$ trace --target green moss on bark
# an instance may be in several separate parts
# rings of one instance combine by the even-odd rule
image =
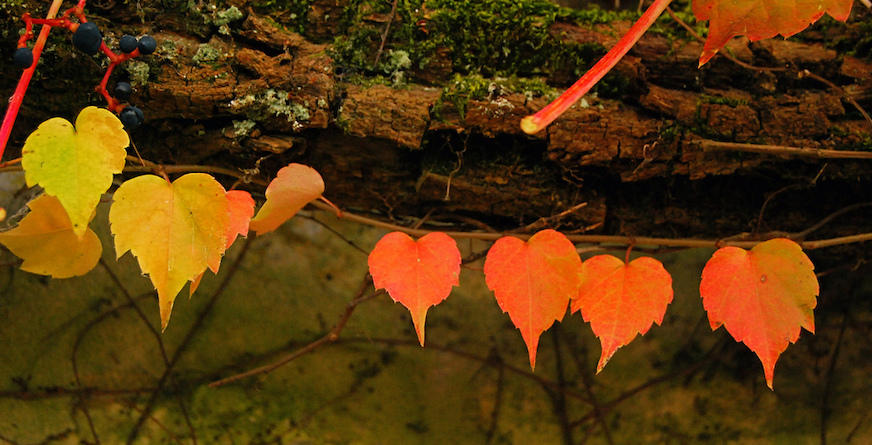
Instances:
[[[369,72],[384,72],[389,62],[384,53],[390,49],[408,52],[412,70],[427,71],[439,58],[448,59],[439,65],[446,72],[443,78],[448,78],[454,73],[509,77],[551,76],[558,72],[579,75],[606,50],[597,43],[584,44],[563,42],[551,29],[554,23],[565,22],[589,26],[621,20],[634,20],[637,13],[613,12],[593,9],[580,11],[560,7],[546,0],[436,0],[423,3],[398,1],[396,12],[391,18],[391,3],[368,0],[353,0],[345,10],[342,20],[343,34],[336,39],[332,55],[340,66]],[[380,58],[378,54],[384,31],[390,21],[390,31]]]

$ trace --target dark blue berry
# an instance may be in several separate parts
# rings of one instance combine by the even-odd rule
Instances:
[[[142,36],[138,42],[138,46],[140,53],[144,55],[148,55],[152,53],[156,50],[157,46],[157,41],[153,37],[149,36]]]
[[[32,52],[29,48],[25,47],[17,49],[13,54],[12,61],[13,59],[13,65],[21,69],[25,69],[30,68],[33,63],[34,59]]]
[[[119,82],[115,85],[114,92],[114,97],[119,100],[124,101],[128,100],[131,96],[133,91],[131,84],[124,82]]]
[[[124,53],[130,53],[137,49],[138,45],[138,40],[133,36],[128,34],[123,36],[122,36],[119,42],[119,46],[120,50]]]
[[[127,130],[136,130],[144,121],[144,114],[140,108],[133,106],[127,106],[119,113],[119,119]]]
[[[72,40],[74,45],[80,50],[88,54],[95,54],[101,46],[103,38],[96,24],[92,22],[86,22],[79,25],[74,34]]]

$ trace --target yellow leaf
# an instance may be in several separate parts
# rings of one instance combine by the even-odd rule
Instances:
[[[122,172],[124,165],[129,138],[118,118],[108,110],[91,106],[82,110],[76,120],[76,129],[64,118],[53,118],[44,122],[28,137],[22,150],[22,165],[25,171],[28,186],[39,184],[49,194],[57,197],[69,215],[74,232],[80,237],[84,234],[92,214],[102,195],[111,186],[113,174]]]
[[[16,228],[0,233],[0,242],[16,255],[24,260],[21,269],[28,272],[60,278],[66,278],[83,275],[95,267],[102,253],[102,246],[96,234],[85,225],[85,231],[81,237],[75,234],[69,217],[57,198],[44,193],[27,204],[31,211],[20,222]]]
[[[323,179],[315,169],[301,164],[292,163],[278,171],[277,176],[268,186],[266,192],[266,201],[257,214],[250,222],[249,228],[260,235],[274,230],[283,223],[292,217],[308,203],[320,197],[324,191],[325,187]]]
[[[204,272],[207,267],[217,270],[225,249],[225,238],[229,221],[229,207],[224,188],[209,174],[193,173],[182,176],[172,183],[154,175],[140,176],[123,183],[115,193],[109,216],[112,232],[115,237],[116,255],[120,257],[129,250],[137,259],[143,273],[148,274],[158,293],[162,325],[162,329],[166,328],[175,298],[187,281],[191,281]]]

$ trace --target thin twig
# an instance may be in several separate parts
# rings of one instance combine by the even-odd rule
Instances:
[[[235,260],[230,266],[224,278],[203,309],[175,351],[170,361],[158,382],[139,418],[130,433],[127,442],[132,444],[135,440],[139,430],[147,419],[156,402],[159,395],[173,371],[176,364],[189,345],[191,340],[207,317],[211,312],[217,301],[219,296],[223,294],[230,282],[237,272],[242,261],[245,257],[252,243],[254,237],[249,237],[245,241],[240,252]]]
[[[143,166],[147,166],[146,162],[142,157],[138,150],[138,149],[132,139],[130,141],[130,147],[132,147],[136,155],[136,160]],[[127,161],[131,161],[131,157],[129,154],[126,158]],[[153,163],[150,164],[154,165]]]
[[[530,371],[514,366],[507,364],[500,360],[495,361],[490,357],[481,356],[448,346],[440,345],[428,342],[425,349],[435,351],[442,352],[476,361],[490,366],[502,368],[509,372],[523,377],[533,381],[544,388],[548,388],[564,391],[567,396],[590,405],[590,401],[582,394],[574,390],[565,387],[561,389],[559,384],[538,375]],[[394,346],[417,346],[420,351],[420,344],[417,339],[402,339],[366,337],[368,338],[345,338],[337,341],[337,343],[376,343]]]
[[[696,248],[718,248],[726,246],[732,246],[749,249],[765,241],[725,240],[646,237],[633,237],[614,235],[582,235],[568,234],[566,238],[575,243],[602,244],[618,244],[627,245]],[[794,240],[805,250],[848,244],[872,240],[872,232],[849,236],[813,241],[805,241],[789,233],[779,233],[778,237],[786,237]],[[399,231],[415,237],[421,237],[434,230],[414,229],[366,217],[348,212],[343,212],[342,217],[348,220],[392,231]],[[488,241],[495,241],[506,235],[500,232],[487,233],[481,232],[441,231],[454,239],[476,239]],[[316,201],[310,204],[315,207],[335,214],[335,210],[326,205]],[[530,238],[532,234],[518,234],[512,233],[512,236],[525,240]]]
[[[74,342],[70,359],[76,386],[82,389],[86,389],[82,383],[78,367],[78,353],[82,343],[89,332],[95,327],[109,316],[126,307],[131,307],[144,322],[147,327],[152,328],[145,315],[138,306],[133,298],[122,284],[120,280],[108,266],[101,257],[100,262],[113,282],[127,299],[127,303],[120,306],[117,306],[103,312],[89,322],[77,335]],[[82,411],[85,416],[95,441],[98,445],[100,442],[99,437],[92,420],[87,406],[82,405]],[[165,361],[167,358],[162,343],[158,335],[158,344]]]
[[[494,395],[494,406],[490,416],[490,422],[486,431],[485,444],[489,445],[493,443],[498,428],[503,398],[503,394],[505,390],[505,372],[504,367],[501,366],[497,368],[496,391]],[[501,363],[503,362],[500,356],[495,354],[495,359]]]
[[[577,351],[577,346],[575,342],[576,337],[566,335],[565,330],[560,330],[564,337],[564,341],[570,345],[571,352],[570,356],[574,361],[582,382],[583,387],[592,407],[592,411],[596,413],[595,420],[589,428],[585,437],[580,443],[585,443],[590,434],[595,426],[599,425],[603,432],[604,437],[608,445],[615,445],[607,421],[605,413],[593,389],[593,384],[588,370],[587,361],[587,349],[582,341],[581,351]]]
[[[721,348],[724,342],[722,341],[712,347],[704,359],[696,363],[690,364],[680,371],[666,374],[652,378],[643,383],[624,392],[610,401],[600,406],[602,412],[598,414],[597,410],[592,409],[586,414],[577,420],[573,422],[573,426],[578,426],[583,424],[590,419],[608,412],[624,401],[647,389],[649,389],[661,383],[680,377],[692,375],[715,358],[715,351]]]
[[[258,375],[268,373],[283,366],[300,357],[313,351],[326,344],[336,342],[347,323],[357,306],[378,296],[385,294],[385,290],[377,290],[365,295],[366,290],[370,288],[372,281],[371,277],[367,274],[354,298],[346,305],[345,309],[332,329],[320,338],[286,355],[273,363],[209,383],[209,386],[213,388],[235,382],[239,380]]]
[[[828,406],[829,399],[832,389],[836,365],[842,345],[844,335],[848,322],[848,316],[844,315],[842,320],[828,368],[823,393],[821,398],[820,417],[820,441],[821,445],[826,445],[827,420],[830,414]]]
[[[139,412],[141,416],[146,416],[156,425],[168,435],[173,442],[181,444],[181,440],[168,428],[158,419],[150,414],[144,411],[139,409],[136,404],[131,402],[126,405],[133,410]]]
[[[24,391],[0,391],[0,398],[4,398],[28,401],[29,400],[42,400],[63,397],[81,397],[86,395],[89,397],[116,397],[120,395],[137,395],[153,392],[154,388],[101,389],[97,389],[89,387],[73,389],[58,387],[51,387],[53,388],[38,392],[28,390]]]
[[[538,229],[547,225],[552,221],[557,220],[577,211],[582,208],[586,207],[588,204],[586,201],[571,207],[570,208],[552,216],[539,218],[538,220],[522,228],[517,230],[517,232],[529,232]]]
[[[798,78],[809,77],[823,83],[840,94],[843,99],[855,107],[870,124],[872,124],[872,118],[859,104],[850,93],[848,93],[845,89],[822,77],[811,72],[807,69],[804,69],[798,72]]]
[[[243,178],[247,176],[244,172],[227,168],[203,165],[167,165],[162,167],[162,171],[168,174],[195,172],[211,173],[224,175],[239,178]],[[147,163],[146,165],[136,166],[138,165],[126,166],[123,172],[141,172],[154,173],[159,165],[152,163]],[[256,178],[252,178],[250,182],[266,187],[268,185],[268,181]]]
[[[872,152],[863,151],[823,149],[808,147],[799,147],[772,145],[742,143],[734,142],[727,142],[708,140],[692,140],[689,144],[695,144],[707,151],[736,151],[758,153],[772,155],[800,157],[810,157],[820,159],[872,159]]]
[[[791,189],[796,188],[801,186],[801,184],[793,184],[784,187],[770,194],[764,201],[759,212],[757,221],[754,232],[756,234],[760,232],[760,228],[762,224],[765,210],[770,202],[778,195],[782,193]]]
[[[554,348],[555,360],[555,368],[558,387],[558,391],[548,391],[552,398],[552,406],[560,425],[564,443],[567,445],[574,445],[573,432],[573,428],[570,426],[564,389],[568,386],[565,374],[565,367],[562,354],[560,340],[560,327],[557,326],[552,329],[550,334]]]
[[[165,367],[170,367],[170,361],[161,335],[145,314],[137,304],[118,276],[104,260],[100,258],[99,262],[117,288],[119,288],[127,300],[129,305],[133,308],[137,315],[155,339],[157,343]],[[177,400],[180,410],[191,435],[193,443],[197,443],[195,429],[182,399],[179,397]],[[77,341],[74,352],[78,350],[79,342]],[[78,384],[78,371],[76,370],[75,374]]]
[[[398,0],[393,0],[392,7],[385,29],[383,32],[381,42],[379,47],[377,53],[373,66],[377,68],[379,62],[385,46],[388,36],[391,24],[395,16],[398,4]]]
[[[329,225],[319,220],[313,215],[302,215],[298,214],[298,216],[309,220],[314,222],[330,232],[342,240],[351,247],[357,251],[363,254],[368,256],[369,252],[356,244],[355,242],[345,236]]]
[[[862,208],[872,206],[872,201],[867,203],[860,203],[848,206],[838,210],[825,217],[819,222],[804,230],[795,234],[798,239],[804,238],[815,230],[817,230],[837,217],[849,212]]]

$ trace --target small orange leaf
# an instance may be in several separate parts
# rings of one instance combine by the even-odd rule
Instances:
[[[210,174],[192,173],[183,176],[171,183],[155,175],[143,175],[124,182],[115,193],[109,216],[112,232],[115,237],[116,256],[120,257],[129,250],[137,259],[143,273],[148,274],[158,293],[161,316],[162,330],[166,328],[175,298],[186,282],[194,280],[208,268],[217,270],[224,252],[225,238],[229,224],[229,205],[224,188]]]
[[[572,243],[563,234],[547,228],[535,234],[527,242],[513,237],[504,237],[495,242],[488,252],[484,267],[487,285],[493,292],[502,310],[508,313],[513,323],[520,331],[528,349],[531,367],[535,368],[536,354],[540,335],[555,322],[563,319],[570,299],[577,296],[580,283],[581,260]]]
[[[229,206],[229,224],[227,228],[225,247],[225,251],[231,246],[236,239],[238,235],[247,236],[248,230],[249,222],[254,212],[254,201],[249,192],[237,190],[231,190],[226,193]],[[192,296],[199,286],[205,271],[191,281],[189,288],[189,296]],[[218,273],[217,266],[216,269],[210,269],[216,274]]]
[[[301,164],[292,163],[278,171],[276,178],[268,185],[266,192],[266,201],[257,214],[250,222],[250,229],[260,235],[274,230],[286,221],[292,217],[308,203],[320,197],[324,191],[325,187],[322,177],[315,169]]]
[[[416,241],[404,233],[394,231],[384,236],[376,245],[370,254],[368,260],[369,269],[376,289],[385,288],[394,301],[399,302],[409,309],[421,346],[425,345],[425,322],[427,311],[447,298],[453,286],[459,285],[459,277],[461,257],[455,241],[444,233],[438,232],[429,233]]]
[[[703,270],[700,293],[713,330],[723,325],[734,339],[744,343],[757,354],[763,365],[767,384],[771,389],[777,359],[790,343],[795,343],[799,338],[801,327],[814,334],[814,314],[819,287],[812,263],[797,243],[787,239],[773,239],[757,245],[749,251],[734,247],[725,247],[716,251]]]
[[[673,298],[672,277],[658,260],[648,257],[640,257],[627,264],[612,255],[598,255],[584,262],[581,268],[581,284],[578,296],[571,304],[572,313],[580,310],[585,321],[589,321],[595,335],[601,340],[602,352],[597,368],[597,374],[601,371],[618,348],[628,344],[639,334],[644,335],[654,323],[661,324],[667,307]]]
[[[24,260],[21,266],[22,270],[36,274],[49,275],[55,278],[65,278],[83,275],[95,267],[102,254],[102,246],[96,234],[88,227],[80,238],[75,232],[69,217],[58,198],[44,194],[27,203],[31,211],[20,221],[18,226],[10,230],[0,233],[0,242],[8,248],[11,252]]]
[[[231,246],[239,234],[240,236],[247,237],[250,221],[254,213],[254,201],[249,192],[238,190],[231,190],[226,193],[229,205],[229,224],[226,236],[226,241],[225,250]],[[217,270],[212,271],[217,273]]]
[[[780,34],[786,38],[796,34],[815,22],[826,12],[839,21],[846,21],[851,11],[854,0],[693,0],[693,10],[697,20],[702,21],[709,20],[709,31],[699,63],[701,67],[722,48],[730,38],[739,35],[745,35],[752,41],[774,37]]]

